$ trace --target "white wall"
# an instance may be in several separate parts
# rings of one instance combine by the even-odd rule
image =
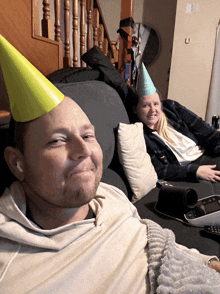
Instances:
[[[174,37],[172,58],[171,65],[171,72],[169,86],[168,99],[174,99],[193,111],[204,119],[206,110],[213,61],[216,31],[220,17],[220,0],[198,0],[191,2],[188,0],[178,0],[177,5],[177,10]],[[186,37],[189,40],[189,44],[186,44]]]

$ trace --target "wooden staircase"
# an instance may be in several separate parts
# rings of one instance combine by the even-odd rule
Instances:
[[[31,0],[27,1],[19,0],[6,0],[0,10],[0,33],[22,54],[40,71],[46,76],[51,73],[62,68],[73,67],[84,67],[87,65],[81,60],[81,56],[96,44],[101,50],[119,70],[119,71],[124,78],[125,63],[127,62],[127,41],[120,39],[119,44],[119,52],[116,48],[117,42],[111,40],[104,19],[98,0]],[[9,104],[1,70],[0,71],[0,110],[9,111]],[[132,16],[134,0],[121,0],[122,10],[121,15],[121,19]],[[130,34],[131,30],[128,28],[123,28]]]

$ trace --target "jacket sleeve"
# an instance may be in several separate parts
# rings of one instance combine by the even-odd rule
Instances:
[[[151,161],[154,166],[156,172],[159,179],[174,181],[188,181],[197,182],[196,172],[200,165],[193,163],[191,163],[186,166],[181,166],[173,153],[167,145],[160,139],[155,135],[147,128],[145,126],[145,133],[144,135],[147,151],[151,158]]]
[[[169,181],[188,181],[197,182],[198,180],[196,176],[197,168],[198,170],[199,165],[194,163],[191,163],[186,166],[182,166],[178,164],[171,164],[165,160],[163,162],[157,158],[154,154],[150,154],[152,163],[153,164],[157,174],[159,180],[160,179],[161,179]]]
[[[170,105],[173,109],[172,108],[173,113],[179,121],[181,124],[181,122],[185,124],[185,125],[198,141],[198,145],[199,145],[205,148],[208,153],[212,153],[214,152],[216,154],[220,153],[220,132],[219,132],[215,129],[207,124],[204,120],[199,117],[194,113],[175,101],[169,101],[168,104],[170,103]],[[169,111],[169,106],[168,106],[167,111]]]

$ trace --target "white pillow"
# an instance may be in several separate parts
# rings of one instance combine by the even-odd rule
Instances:
[[[133,193],[132,200],[133,203],[139,200],[144,196],[151,190],[156,186],[157,179],[157,175],[153,165],[152,164],[151,159],[147,151],[143,131],[143,124],[140,122],[133,124],[128,124],[120,123],[118,131],[118,151],[119,159],[123,167]]]

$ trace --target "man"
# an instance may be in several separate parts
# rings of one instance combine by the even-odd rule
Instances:
[[[161,229],[158,225],[150,221],[140,219],[135,208],[121,191],[114,187],[100,182],[102,171],[102,151],[95,138],[94,129],[86,115],[74,101],[55,90],[55,106],[48,110],[48,106],[38,109],[37,113],[17,108],[12,113],[15,120],[15,145],[6,147],[5,158],[10,169],[17,179],[4,193],[0,199],[0,285],[1,293],[147,293],[202,293],[218,293],[220,285],[220,274],[208,267],[213,266],[220,272],[219,262],[213,259],[208,266],[209,257],[200,255],[196,250],[190,250],[175,243],[173,235],[170,231]],[[37,97],[41,105],[50,100],[54,87],[49,85],[50,89]],[[24,87],[32,88],[31,78]],[[26,88],[24,96],[31,98]],[[18,98],[12,94],[11,101]],[[6,51],[11,49],[5,44]]]

